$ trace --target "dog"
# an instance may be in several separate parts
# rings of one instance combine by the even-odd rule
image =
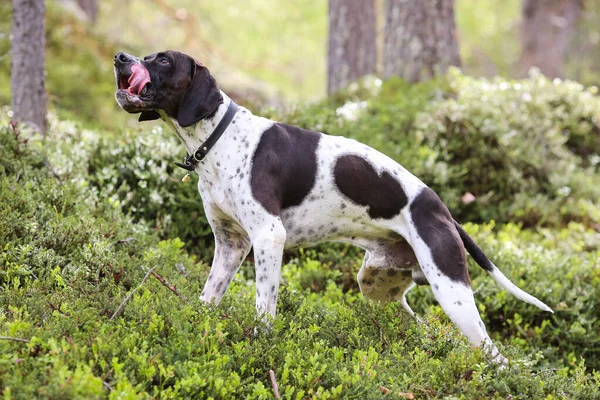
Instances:
[[[256,309],[258,314],[275,316],[283,251],[287,249],[330,241],[345,242],[364,248],[366,253],[357,278],[363,296],[377,303],[400,301],[404,309],[414,317],[414,313],[406,302],[406,293],[417,284],[430,284],[435,297],[447,315],[474,346],[482,346],[499,364],[507,362],[492,342],[479,315],[471,288],[466,259],[466,252],[505,289],[516,297],[545,311],[553,312],[546,304],[517,287],[496,267],[456,221],[434,191],[392,159],[368,146],[351,139],[328,135],[273,121],[253,114],[244,107],[239,107],[222,91],[207,68],[188,55],[175,51],[164,51],[140,59],[125,53],[115,54],[116,101],[128,113],[140,113],[139,121],[161,119],[171,128],[187,150],[188,156],[181,166],[199,175],[198,187],[207,219],[214,233],[215,253],[209,276],[200,297],[202,301],[219,303],[250,249],[254,249],[256,276]]]

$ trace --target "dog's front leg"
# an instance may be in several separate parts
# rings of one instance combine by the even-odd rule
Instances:
[[[230,232],[218,229],[214,233],[215,239],[215,252],[213,261],[209,275],[204,288],[200,297],[202,301],[210,302],[214,300],[218,305],[230,284],[243,261],[250,250],[251,244],[248,236],[235,232]]]
[[[253,235],[252,239],[254,250],[256,277],[256,309],[259,316],[263,316],[268,314],[274,317],[276,313],[276,308],[281,271],[281,266],[284,247],[286,239],[286,232],[279,218],[273,220],[270,224],[264,226]]]

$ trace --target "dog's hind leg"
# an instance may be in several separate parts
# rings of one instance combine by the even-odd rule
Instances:
[[[408,222],[408,239],[417,258],[424,274],[432,288],[434,296],[447,315],[469,340],[472,345],[481,346],[498,362],[505,364],[506,360],[492,343],[478,312],[471,287],[467,267],[465,250],[450,213],[432,190],[425,187],[422,192],[414,199],[405,217]]]
[[[364,297],[379,304],[383,304],[394,301],[400,301],[403,308],[413,317],[418,319],[413,311],[408,304],[405,297],[407,292],[412,289],[415,285],[411,278],[415,265],[418,269],[417,261],[410,246],[405,241],[387,244],[376,251],[367,251],[361,268],[357,277],[360,289]]]
[[[401,299],[401,304],[405,311],[414,318],[415,318],[419,321],[421,321],[421,319],[417,316],[415,314],[407,302],[406,295],[411,289],[412,289],[417,285],[413,282],[408,285],[404,291],[403,291]]]

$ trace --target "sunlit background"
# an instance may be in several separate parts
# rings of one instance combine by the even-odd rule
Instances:
[[[177,49],[191,54],[209,67],[225,90],[252,103],[285,106],[300,101],[314,101],[326,95],[327,0],[250,0],[243,2],[235,0],[208,1],[130,0],[100,0],[95,24],[78,7],[75,1],[47,1],[47,86],[50,96],[51,108],[66,116],[78,107],[78,113],[103,126],[124,122],[125,116],[115,114],[116,106],[113,101],[112,58],[117,50],[143,55],[166,49]],[[522,51],[519,35],[522,17],[521,0],[457,0],[456,5],[456,21],[463,68],[466,74],[489,77],[499,75],[518,78],[527,75],[519,63]],[[588,1],[578,20],[564,62],[564,77],[577,80],[586,86],[600,83],[600,27],[599,23],[600,2]],[[10,4],[4,1],[0,7],[0,104],[9,104],[10,38]],[[378,20],[380,37],[384,21]],[[381,9],[384,1],[378,0],[376,5]]]
[[[278,398],[277,383],[282,398],[426,399],[598,399],[600,382],[600,5],[598,0],[123,0],[0,0],[0,395],[3,399]],[[278,296],[277,314],[268,333],[255,311],[257,271],[253,252],[242,263],[219,305],[207,307],[200,297],[212,264],[215,242],[196,183],[206,181],[175,166],[187,152],[168,126],[160,121],[139,122],[116,105],[112,57],[121,50],[140,56],[168,49],[182,50],[206,64],[225,92],[256,115],[300,127],[360,141],[396,161],[436,192],[456,220],[511,282],[550,306],[555,313],[544,312],[505,292],[468,256],[468,268],[476,304],[490,336],[511,363],[503,370],[454,328],[427,285],[412,289],[406,301],[425,324],[405,314],[398,300],[381,307],[364,300],[357,272],[373,260],[362,249],[343,243],[321,243],[317,247],[285,250]],[[210,183],[215,203],[240,201],[239,211],[253,201],[246,185],[255,187],[254,162],[237,164],[214,151],[204,162],[218,177]],[[233,203],[218,215],[229,241],[254,228],[237,221]],[[303,218],[324,221],[341,211],[314,209]],[[228,134],[263,135],[252,127],[224,133],[220,145],[229,146]],[[356,186],[367,195],[383,196],[369,186]],[[389,269],[377,279],[406,276]],[[336,173],[318,162],[318,175]],[[242,180],[228,187],[234,168]],[[283,169],[267,168],[277,182]],[[401,289],[390,284],[390,300]],[[16,20],[11,51],[11,16]],[[439,205],[434,201],[430,213],[440,215]],[[286,188],[295,183],[286,175]]]

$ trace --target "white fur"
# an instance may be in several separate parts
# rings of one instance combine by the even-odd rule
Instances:
[[[493,277],[500,286],[513,295],[519,299],[535,306],[545,311],[553,313],[553,310],[544,303],[539,300],[531,295],[525,292],[519,288],[512,282],[494,265],[492,272],[489,272],[489,275]]]
[[[409,211],[410,205],[426,185],[389,157],[357,141],[341,137],[322,135],[316,151],[317,169],[315,183],[305,199],[300,205],[283,210],[280,217],[269,214],[253,196],[250,181],[253,156],[262,135],[275,122],[252,114],[246,109],[241,107],[221,138],[196,169],[199,176],[198,188],[201,195],[208,220],[215,234],[216,250],[209,277],[201,296],[201,300],[219,303],[250,247],[254,247],[257,283],[256,309],[259,314],[275,315],[283,249],[331,241],[350,242],[367,250],[358,278],[361,290],[366,297],[377,302],[400,301],[407,312],[414,316],[404,296],[414,285],[407,272],[415,268],[417,260],[442,308],[473,345],[486,347],[498,362],[505,361],[491,341],[479,316],[470,286],[453,281],[441,273],[434,261],[429,247],[419,235]],[[408,205],[395,217],[388,219],[371,219],[366,207],[358,205],[343,196],[335,186],[333,172],[335,160],[342,154],[353,154],[364,158],[380,172],[385,171],[393,175],[400,184],[408,199]],[[212,132],[225,113],[230,100],[223,92],[224,101],[213,118],[201,121],[192,127],[184,128],[164,113],[160,115],[176,133],[188,152],[192,153]],[[501,285],[516,296],[545,310],[550,308],[515,286],[496,268],[491,274]]]

